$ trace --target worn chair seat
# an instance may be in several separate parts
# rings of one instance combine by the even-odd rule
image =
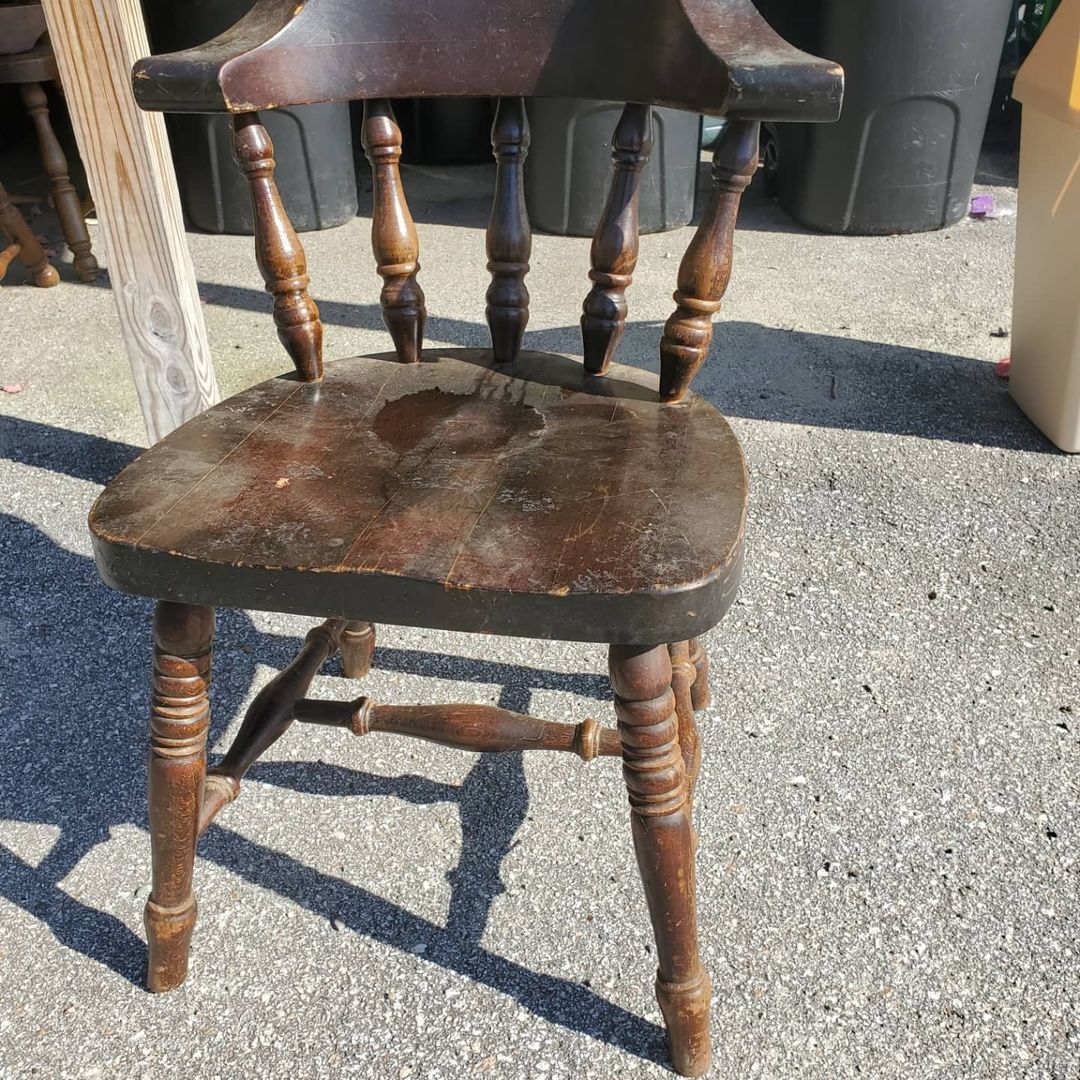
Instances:
[[[347,358],[328,364],[322,383],[305,383],[292,374],[266,381],[202,414],[147,451],[108,486],[90,514],[96,557],[105,581],[119,589],[169,600],[509,634],[607,642],[684,640],[717,623],[739,582],[746,489],[744,462],[731,428],[711,405],[694,395],[676,408],[660,402],[652,374],[616,365],[603,379],[588,375],[578,359],[524,351],[513,365],[492,366],[490,350],[428,349],[421,364],[401,365],[393,354]]]

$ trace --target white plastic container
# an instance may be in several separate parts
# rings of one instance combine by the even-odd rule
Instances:
[[[1013,95],[1023,103],[1016,247],[1010,383],[1011,394],[1030,419],[1062,450],[1080,453],[1080,0],[1064,0],[1016,76]]]

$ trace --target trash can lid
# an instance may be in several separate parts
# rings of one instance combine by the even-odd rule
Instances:
[[[1063,0],[1030,52],[1015,78],[1013,96],[1019,101],[1069,125],[1080,127],[1080,0]]]

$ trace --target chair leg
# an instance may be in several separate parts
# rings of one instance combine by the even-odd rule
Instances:
[[[186,979],[190,941],[196,918],[196,900],[191,886],[206,768],[206,745],[209,722],[209,688],[214,621],[213,608],[160,601],[154,616],[154,659],[150,729],[149,808],[153,872],[152,889],[143,914],[149,944],[147,978],[149,990],[159,992],[174,989]]]
[[[674,1069],[684,1076],[702,1076],[710,1066],[709,1013],[711,986],[698,953],[692,828],[687,777],[681,750],[672,681],[672,667],[667,646],[615,646],[610,647],[609,667],[623,752],[624,776],[629,795],[633,838],[656,943],[658,960],[656,994],[666,1023]]]
[[[46,288],[58,284],[60,279],[56,269],[49,263],[44,251],[19,211],[11,202],[4,187],[0,183],[0,231],[10,239],[11,244],[0,256],[0,281],[11,260],[17,257],[28,269],[36,286]]]
[[[346,625],[339,642],[339,651],[345,677],[353,679],[364,678],[369,672],[371,667],[376,637],[374,624],[362,621],[351,621]]]
[[[50,121],[47,96],[40,83],[30,82],[20,86],[23,102],[34,123],[43,165],[49,177],[52,197],[68,245],[73,252],[75,269],[81,281],[91,281],[98,275],[99,266],[91,251],[91,242],[86,228],[79,197],[68,176],[68,163]]]
[[[689,651],[690,659],[696,670],[696,676],[691,689],[692,704],[695,711],[703,710],[711,704],[711,693],[708,682],[709,668],[708,656],[700,642],[696,637],[689,640]]]
[[[668,646],[672,667],[672,687],[675,697],[675,707],[678,724],[678,737],[686,775],[689,799],[692,808],[694,792],[701,762],[700,740],[694,714],[693,693],[697,670],[690,657],[690,642],[683,641]]]

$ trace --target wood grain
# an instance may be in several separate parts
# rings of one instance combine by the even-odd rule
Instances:
[[[44,8],[79,148],[93,194],[108,257],[110,279],[140,405],[151,441],[155,441],[218,400],[218,389],[205,331],[194,271],[186,245],[176,183],[162,116],[140,113],[135,104],[129,75],[133,61],[149,52],[138,0],[44,0]]]

